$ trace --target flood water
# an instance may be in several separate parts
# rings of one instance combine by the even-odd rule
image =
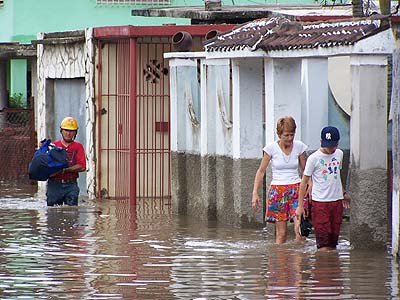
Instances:
[[[273,227],[254,229],[243,229],[203,222],[190,218],[173,215],[169,207],[158,200],[140,201],[136,209],[130,206],[128,201],[82,201],[79,207],[47,207],[43,195],[34,194],[19,186],[1,186],[0,195],[0,299],[325,299],[399,299],[399,264],[384,251],[355,251],[347,240],[349,224],[345,222],[338,250],[328,253],[317,253],[313,236],[304,243],[296,243],[291,235],[288,243],[281,246],[274,245]]]

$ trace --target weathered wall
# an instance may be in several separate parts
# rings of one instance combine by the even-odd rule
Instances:
[[[251,205],[251,198],[253,187],[255,173],[259,166],[261,159],[235,159],[233,162],[233,167],[232,192],[234,205],[233,210],[235,213],[233,222],[237,225],[245,226],[258,226],[263,223],[263,209],[259,209],[257,212],[253,212]],[[259,193],[260,197],[263,197],[262,187]],[[268,181],[270,181],[269,177]]]
[[[216,192],[217,215],[217,219],[222,222],[228,224],[236,223],[235,222],[237,218],[236,213],[234,209],[233,188],[233,179],[235,176],[239,176],[239,174],[233,174],[233,160],[231,157],[223,156],[216,156],[216,164],[215,168],[216,178],[217,194]]]
[[[352,200],[350,213],[351,227],[351,241],[354,246],[360,248],[381,248],[385,247],[388,240],[387,231],[387,181],[387,171],[381,168],[362,170],[355,168],[351,170],[350,183]]]
[[[175,213],[185,215],[187,214],[187,191],[186,168],[186,154],[182,153],[171,151],[171,196],[172,208]]]
[[[201,58],[191,57],[189,53],[187,58],[170,60],[171,96],[171,160],[172,200],[174,211],[205,220],[210,220],[235,225],[262,223],[262,215],[261,210],[258,216],[254,216],[251,210],[251,195],[255,173],[259,165],[262,146],[262,79],[262,59],[252,60],[237,60],[232,67],[229,59],[202,61]],[[197,85],[199,60],[200,59],[201,84]],[[245,103],[239,99],[246,99]]]
[[[201,156],[201,180],[200,178],[202,200],[205,204],[205,212],[204,216],[210,220],[216,220],[217,216],[217,202],[216,198],[217,190],[217,181],[215,169],[216,169],[216,157],[211,155]]]
[[[216,189],[217,191],[216,179],[215,156],[200,157],[200,155],[196,155],[185,153],[171,152],[171,178],[172,202],[173,212],[180,214],[186,214],[200,220],[215,220],[217,215],[216,198]]]
[[[351,241],[354,246],[360,248],[385,247],[387,242],[387,189],[388,185],[387,166],[387,85],[380,83],[381,78],[387,78],[387,56],[352,56],[351,61],[352,89],[352,105],[350,129],[350,182],[349,189],[352,200],[351,205]]]
[[[251,208],[251,197],[254,179],[254,175],[260,163],[260,159],[243,159],[237,160],[230,157],[218,156],[207,156],[201,157],[193,154],[171,152],[172,198],[173,212],[180,214],[186,214],[201,220],[217,220],[220,222],[237,226],[252,226],[262,224],[263,217],[262,208],[255,214]],[[262,192],[260,188],[260,196]]]
[[[393,54],[393,69],[392,77],[393,81],[392,86],[393,86],[391,103],[392,121],[392,159],[393,163],[392,184],[392,241],[391,247],[393,255],[399,256],[400,240],[400,204],[399,206],[400,198],[400,27],[398,24],[394,30],[396,32],[397,44]]]

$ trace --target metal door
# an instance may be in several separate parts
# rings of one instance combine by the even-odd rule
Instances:
[[[84,78],[75,78],[73,79],[47,79],[48,88],[51,86],[50,81],[52,81],[54,94],[54,113],[48,113],[48,116],[52,116],[53,120],[54,120],[51,134],[49,135],[52,140],[57,140],[61,138],[60,127],[61,122],[67,115],[77,119],[79,129],[75,140],[79,142],[85,147],[85,151],[87,151],[86,146],[86,127],[85,129],[86,119],[85,82]],[[86,179],[86,172],[79,173],[78,185],[80,189],[80,195],[87,196]]]

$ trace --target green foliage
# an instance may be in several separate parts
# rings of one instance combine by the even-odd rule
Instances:
[[[11,126],[23,127],[27,125],[29,117],[29,115],[27,111],[15,111],[13,112],[8,112],[7,116],[7,120],[13,125]],[[27,107],[26,101],[22,93],[13,93],[13,95],[9,97],[9,107],[15,109],[20,109],[22,110],[27,108],[26,105]]]
[[[23,100],[25,100],[22,93],[18,92],[20,93],[13,93],[13,95],[9,97],[9,107],[12,108],[25,108],[26,106],[26,101]]]

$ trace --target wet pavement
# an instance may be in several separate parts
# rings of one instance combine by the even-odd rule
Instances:
[[[32,187],[2,185],[0,192],[0,299],[399,299],[399,264],[384,251],[355,251],[347,240],[349,223],[344,223],[342,236],[338,250],[328,253],[317,253],[313,236],[304,243],[295,242],[292,235],[288,243],[281,246],[274,245],[273,227],[254,229],[243,229],[198,221],[192,218],[173,215],[169,207],[158,200],[141,200],[136,208],[129,205],[129,201],[82,201],[79,207],[46,207],[43,195],[35,194]]]

